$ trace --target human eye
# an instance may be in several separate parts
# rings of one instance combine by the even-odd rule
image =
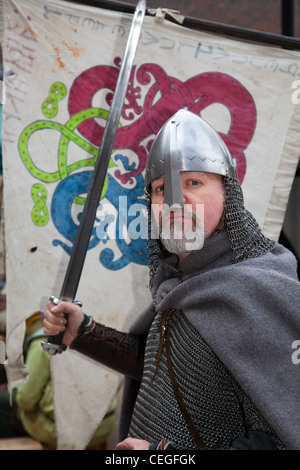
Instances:
[[[158,186],[157,185],[156,192],[160,193],[164,191],[164,185],[162,184]]]
[[[187,184],[190,186],[197,186],[201,185],[201,181],[197,179],[191,179],[187,181]]]
[[[157,182],[157,183],[152,185],[152,192],[157,193],[155,194],[160,194],[164,192],[164,183],[162,182]]]

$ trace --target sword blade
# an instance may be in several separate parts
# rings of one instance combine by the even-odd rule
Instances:
[[[127,90],[134,59],[146,10],[146,0],[139,0],[135,10],[120,70],[118,77],[110,110],[100,146],[90,186],[72,250],[61,290],[59,299],[72,302],[75,298],[78,286],[85,260],[98,206],[99,206],[101,196],[114,143]],[[50,336],[47,343],[42,343],[43,349],[53,355],[66,349],[61,343],[63,335],[63,333],[55,336]]]

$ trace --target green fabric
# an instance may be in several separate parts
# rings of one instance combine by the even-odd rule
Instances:
[[[25,429],[28,434],[51,449],[56,449],[56,437],[54,415],[49,355],[41,347],[41,338],[35,338],[30,344],[27,353],[26,362],[29,372],[28,381],[17,389],[16,400],[20,410],[20,418]],[[96,447],[104,443],[108,435],[112,430],[116,423],[116,401],[114,401],[108,411],[109,415],[100,424],[87,448]]]
[[[49,359],[48,355],[41,347],[41,339],[37,338],[31,343],[27,353],[26,362],[29,372],[28,381],[17,389],[16,399],[20,412],[20,417],[23,425],[28,434],[51,448],[56,448],[56,441],[54,415],[51,386]]]

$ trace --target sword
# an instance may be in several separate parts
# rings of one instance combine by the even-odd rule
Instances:
[[[100,200],[109,162],[110,159],[123,105],[125,98],[134,59],[146,10],[146,0],[139,0],[135,10],[123,58],[115,89],[110,111],[104,131],[87,197],[66,272],[59,298],[51,295],[50,300],[56,304],[63,300],[81,305],[81,301],[74,301],[76,294],[88,247],[95,219],[96,213]],[[49,336],[47,342],[42,342],[43,349],[51,355],[63,352],[67,347],[61,344],[64,333],[63,331],[57,335]]]

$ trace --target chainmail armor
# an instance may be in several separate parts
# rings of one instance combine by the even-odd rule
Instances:
[[[241,187],[237,179],[224,176],[223,183],[225,190],[225,220],[228,234],[230,241],[233,254],[231,263],[233,263],[260,256],[273,249],[275,242],[270,240],[264,236],[257,222],[250,212],[245,209],[243,195]]]
[[[211,449],[229,446],[234,438],[243,435],[250,430],[258,429],[274,435],[267,423],[224,366],[204,340],[182,313],[174,310],[172,314],[170,328],[171,355],[174,372],[186,406],[207,448]],[[150,329],[147,342],[144,365],[144,374],[132,418],[129,436],[147,440],[151,442],[159,441],[163,437],[170,440],[178,447],[184,449],[193,449],[197,448],[195,443],[180,412],[170,381],[164,347],[157,366],[157,360],[160,341],[160,326],[161,312],[155,318]]]

